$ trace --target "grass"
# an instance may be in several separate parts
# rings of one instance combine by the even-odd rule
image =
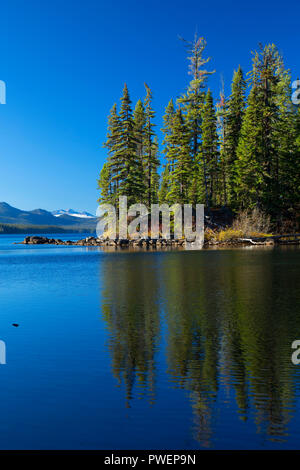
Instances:
[[[208,242],[213,241],[223,243],[232,240],[243,238],[258,238],[269,237],[273,235],[262,232],[252,231],[250,233],[246,233],[242,230],[238,230],[231,227],[225,229],[220,231],[214,231],[208,228],[205,232],[205,241]]]

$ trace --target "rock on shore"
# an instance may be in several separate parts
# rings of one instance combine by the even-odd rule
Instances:
[[[104,246],[127,247],[150,247],[174,246],[178,247],[182,246],[187,242],[183,239],[150,239],[142,238],[137,240],[119,239],[111,240],[113,239],[101,239],[94,237],[88,237],[77,241],[73,241],[69,240],[65,241],[58,239],[49,238],[41,236],[27,236],[22,243],[28,245],[38,245],[42,244],[57,245],[89,246]]]
[[[42,236],[27,236],[22,243],[28,245],[39,245],[43,244],[54,245],[76,246],[113,247],[120,248],[143,247],[154,249],[164,247],[192,249],[200,249],[202,247],[195,243],[195,240],[176,239],[158,239],[142,238],[133,240],[125,239],[109,239],[97,238],[92,236],[76,241],[72,241],[70,240],[64,241],[60,239],[49,238]],[[214,240],[207,241],[204,243],[204,247],[248,246],[258,245],[273,246],[276,244],[287,244],[296,243],[296,242],[281,240],[281,236],[277,237],[245,238],[236,238],[227,240],[223,242],[219,242]],[[297,242],[299,245],[300,237]]]

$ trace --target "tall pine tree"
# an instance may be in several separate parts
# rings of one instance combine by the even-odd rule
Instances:
[[[213,98],[210,90],[208,90],[205,97],[202,119],[202,141],[200,163],[199,161],[202,171],[202,177],[199,182],[200,182],[202,191],[202,202],[205,202],[208,208],[219,203],[219,173],[218,150],[218,145],[217,122],[216,113],[213,102]]]
[[[157,189],[158,175],[157,170],[160,164],[157,156],[158,152],[158,148],[157,141],[155,138],[154,125],[153,121],[155,116],[155,113],[152,107],[152,93],[150,89],[147,84],[145,84],[146,92],[146,96],[144,104],[145,108],[145,123],[144,146],[144,170],[146,178],[146,201],[149,208],[151,207],[151,204],[157,201]]]
[[[295,156],[294,117],[290,98],[291,92],[289,72],[284,68],[283,60],[275,46],[271,44],[261,48],[254,54],[251,76],[251,89],[241,131],[241,136],[237,151],[236,172],[236,190],[239,207],[250,208],[257,206],[272,215],[273,219],[279,221],[282,213],[289,204],[288,200],[294,186],[291,182],[291,172],[293,172],[293,165],[291,155]]]
[[[121,164],[117,154],[119,146],[121,127],[121,123],[117,111],[117,105],[114,104],[110,112],[108,120],[108,128],[107,139],[103,146],[108,149],[108,160],[105,168],[103,168],[104,171],[100,173],[100,177],[98,181],[98,187],[101,191],[100,201],[112,203],[115,205],[117,201],[117,196],[120,184],[122,178],[121,173]],[[106,179],[109,178],[109,187],[107,184]]]
[[[187,47],[189,66],[189,74],[193,77],[189,84],[187,91],[178,101],[181,104],[183,104],[183,112],[186,116],[186,122],[190,133],[191,145],[191,154],[194,162],[197,160],[201,142],[201,130],[202,114],[205,96],[205,88],[207,77],[215,72],[213,71],[208,71],[203,67],[212,59],[208,58],[204,58],[204,54],[206,47],[206,42],[204,38],[196,35],[193,42],[184,41]]]
[[[168,137],[169,149],[168,158],[172,167],[172,171],[170,175],[170,189],[167,198],[168,202],[183,204],[189,202],[189,189],[191,178],[192,161],[189,143],[189,132],[180,108],[176,110],[172,123],[172,133]]]
[[[235,184],[236,180],[235,169],[235,164],[237,157],[237,149],[240,137],[246,102],[245,98],[246,84],[243,72],[240,66],[239,66],[238,70],[234,72],[231,90],[231,94],[228,100],[226,108],[224,127],[224,131],[225,135],[223,151],[222,155],[224,168],[224,183],[226,194],[226,199],[225,203],[234,207],[236,203],[236,193]]]
[[[120,129],[117,148],[114,157],[119,161],[121,168],[120,174],[121,178],[117,193],[118,196],[127,196],[129,205],[143,201],[145,189],[143,169],[142,161],[139,158],[137,150],[137,141],[130,99],[127,85],[125,84],[121,101],[120,116]]]

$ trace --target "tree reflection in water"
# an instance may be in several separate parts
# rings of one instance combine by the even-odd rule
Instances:
[[[112,372],[120,384],[125,383],[127,407],[136,398],[146,397],[150,405],[154,405],[155,401],[156,375],[162,366],[158,358],[158,351],[163,350],[167,365],[170,399],[172,404],[172,388],[180,388],[187,391],[193,411],[193,437],[203,446],[210,445],[220,413],[226,405],[226,395],[234,394],[237,413],[243,421],[255,420],[257,432],[271,440],[283,440],[288,434],[288,425],[295,408],[295,386],[299,383],[297,371],[290,361],[292,340],[300,337],[300,318],[298,314],[300,305],[299,291],[296,286],[299,265],[293,261],[292,252],[287,253],[290,262],[285,261],[281,251],[254,251],[230,250],[218,251],[155,253],[127,253],[107,255],[102,266],[102,313],[109,332],[109,348],[112,360]]]

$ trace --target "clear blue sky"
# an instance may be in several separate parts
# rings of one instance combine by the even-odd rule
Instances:
[[[7,105],[0,105],[0,200],[23,209],[43,208],[49,210],[71,208],[95,212],[97,205],[96,179],[105,157],[105,150],[100,147],[105,139],[107,115],[113,103],[118,101],[126,80],[133,102],[144,95],[143,82],[147,82],[153,91],[157,128],[161,128],[163,111],[170,98],[179,96],[185,89],[189,79],[184,47],[177,35],[192,39],[196,30],[208,40],[207,54],[212,57],[211,66],[217,72],[208,82],[215,96],[219,92],[220,74],[224,76],[226,90],[228,93],[233,70],[240,64],[247,72],[251,64],[251,52],[259,42],[274,42],[283,54],[295,80],[300,74],[299,27],[300,3],[264,0],[247,2],[238,1],[166,0],[127,0],[101,1],[87,0],[13,1],[1,2],[0,33],[0,79],[5,81],[7,86]]]

